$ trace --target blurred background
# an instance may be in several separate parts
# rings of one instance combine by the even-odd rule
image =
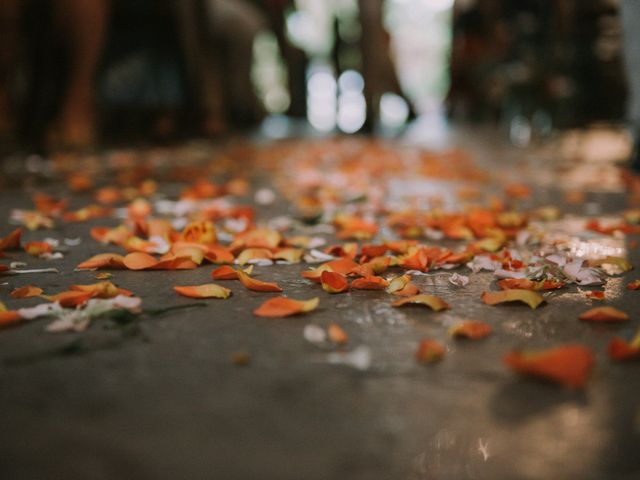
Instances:
[[[501,128],[513,143],[525,145],[555,131],[599,122],[620,123],[624,118],[626,89],[622,58],[618,0],[79,0],[3,0],[0,4],[0,31],[0,138],[5,148],[51,149],[145,141],[169,141],[189,137],[222,137],[259,130],[270,136],[287,136],[295,129],[308,135],[334,133],[396,135],[410,124],[422,129],[449,124],[487,124]]]

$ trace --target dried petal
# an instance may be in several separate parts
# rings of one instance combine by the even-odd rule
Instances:
[[[417,362],[422,363],[433,363],[441,360],[445,353],[445,349],[443,345],[439,342],[435,340],[431,339],[423,339],[419,344],[415,355]]]
[[[0,239],[0,252],[5,250],[20,249],[20,242],[21,238],[22,230],[21,228],[17,228],[6,236]]]
[[[582,313],[578,318],[583,321],[602,322],[621,322],[629,320],[629,316],[624,312],[613,307],[607,306],[593,308]]]
[[[238,278],[244,287],[245,286],[249,290],[265,292],[282,292],[283,290],[276,283],[272,282],[265,282],[258,280],[254,279],[244,272],[242,271],[237,271]]]
[[[280,260],[285,261],[291,263],[300,263],[303,253],[303,249],[293,248],[284,248],[279,250],[273,254],[273,260]]]
[[[323,271],[321,274],[321,279],[322,287],[326,292],[331,293],[342,293],[348,291],[349,285],[347,281],[345,276],[339,273],[330,271]]]
[[[78,291],[66,291],[53,295],[44,297],[51,302],[56,302],[60,304],[63,308],[75,307],[83,304],[87,302],[92,296],[92,294],[88,292]]]
[[[449,333],[452,337],[475,339],[480,339],[484,338],[490,334],[492,330],[491,326],[484,322],[475,320],[467,320],[459,323],[450,328]]]
[[[605,300],[605,295],[604,291],[585,291],[585,296],[590,299],[597,300]]]
[[[554,280],[533,281],[525,278],[520,279],[512,278],[506,278],[508,279],[503,279],[496,282],[499,287],[504,290],[515,289],[520,289],[536,291],[558,289],[565,285],[565,283],[560,281]]]
[[[541,295],[534,291],[521,289],[508,289],[510,290],[494,291],[486,291],[482,293],[481,298],[484,303],[488,305],[494,305],[509,302],[516,302],[516,301],[524,303],[528,305],[533,309],[537,308],[545,300]]]
[[[319,298],[314,298],[302,301],[292,299],[285,297],[277,297],[268,300],[252,312],[258,316],[271,318],[284,317],[301,313],[305,313],[313,310],[319,305]]]
[[[21,316],[20,316],[19,312],[15,311],[0,311],[0,328],[2,328],[14,325],[22,320]]]
[[[359,278],[351,282],[351,287],[355,289],[368,290],[384,290],[388,285],[388,281],[381,277],[375,276],[371,276],[367,277]]]
[[[127,290],[119,288],[116,285],[109,281],[102,281],[94,284],[86,285],[73,285],[69,287],[69,290],[90,293],[93,298],[103,298],[101,299],[113,298],[119,295],[127,296],[131,296],[134,294]]]
[[[640,359],[640,331],[638,331],[634,338],[629,342],[619,337],[613,337],[608,346],[607,353],[612,360],[619,361],[635,360]]]
[[[41,295],[44,291],[39,287],[29,285],[19,288],[14,289],[9,295],[13,298],[27,298]]]
[[[158,264],[158,260],[153,256],[143,252],[134,252],[124,256],[123,263],[127,269],[132,270],[145,270],[150,269],[154,267]]]
[[[518,373],[548,380],[573,388],[583,388],[595,363],[594,355],[590,349],[581,345],[564,345],[551,349],[534,352],[524,352],[516,351],[508,353],[504,358],[504,363]]]
[[[328,328],[328,335],[330,340],[334,343],[340,345],[344,345],[348,343],[348,335],[339,325],[335,323],[331,323]]]
[[[345,257],[334,260],[328,262],[320,266],[319,268],[326,267],[330,270],[344,275],[348,275],[350,273],[359,266],[356,262],[349,258]]]
[[[231,290],[216,284],[202,284],[204,285],[190,286],[174,286],[174,290],[182,296],[193,298],[215,298],[226,299],[232,294]]]
[[[80,269],[86,269],[93,270],[102,268],[109,269],[122,269],[126,268],[124,262],[124,257],[121,255],[113,253],[105,253],[96,255],[81,263],[75,268]]]
[[[216,280],[238,280],[238,271],[227,264],[222,266],[217,268],[212,272],[212,278]],[[253,270],[253,265],[250,265],[249,267],[243,270],[247,275],[251,274]]]
[[[236,261],[239,265],[244,265],[247,263],[257,260],[273,260],[273,255],[271,251],[267,249],[263,248],[250,248],[243,250],[237,258]]]
[[[410,297],[403,298],[392,303],[392,306],[397,307],[408,305],[417,304],[426,306],[437,312],[438,311],[445,310],[450,308],[449,304],[440,298],[432,295],[425,294],[421,294]]]
[[[52,253],[52,247],[50,243],[44,242],[29,242],[24,245],[24,250],[30,255],[35,256],[39,256],[45,253]]]
[[[637,279],[627,284],[627,289],[630,290],[639,290],[640,288],[640,279]]]

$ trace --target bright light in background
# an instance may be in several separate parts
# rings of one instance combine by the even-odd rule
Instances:
[[[366,119],[366,105],[364,97],[361,93],[353,92],[346,92],[340,95],[338,106],[338,114],[337,123],[340,130],[346,133],[355,133],[362,127]]]
[[[364,80],[361,74],[354,70],[347,70],[340,75],[338,82],[339,90],[337,124],[339,129],[346,133],[355,133],[362,127],[366,119],[366,104],[364,96],[362,93],[364,89]]]
[[[392,51],[400,82],[417,113],[440,114],[449,86],[449,60],[452,37],[451,29],[454,0],[385,0],[385,26],[390,35]],[[293,43],[306,51],[312,62],[329,65],[334,39],[334,20],[336,16],[343,20],[357,16],[357,0],[295,0],[296,9],[287,16],[287,35]],[[343,125],[346,118],[355,118],[356,102],[351,94],[343,101],[325,99],[329,103],[321,105],[322,95],[317,83],[308,95],[309,121],[317,128],[327,132],[336,126],[332,122],[342,119],[339,123]],[[399,99],[386,96],[381,105],[381,122],[386,125],[395,125],[404,110],[400,105]],[[357,78],[350,74],[340,80],[340,93],[344,90],[341,82],[347,82],[346,91],[357,90],[350,82]],[[281,104],[280,93],[269,96],[276,105]],[[315,71],[310,70],[309,81],[314,79]],[[339,113],[342,104],[345,108]]]
[[[338,85],[341,92],[362,92],[364,89],[364,80],[361,74],[354,70],[345,70],[340,76],[338,80]]]
[[[328,67],[317,66],[311,68],[312,72],[309,76],[307,84],[307,115],[309,123],[316,129],[323,132],[332,131],[336,124],[336,113],[337,85],[332,73]]]
[[[267,112],[272,113],[282,113],[286,111],[290,104],[290,96],[287,87],[287,77],[284,65],[275,36],[269,32],[263,32],[256,37],[253,47],[253,55],[254,59],[251,72],[253,84],[258,96],[262,101]]]
[[[383,94],[380,101],[380,121],[383,126],[394,129],[402,127],[406,122],[409,116],[409,107],[406,101],[401,96],[388,92]]]
[[[440,110],[449,88],[449,60],[452,38],[452,15],[454,0],[387,0],[385,24],[392,40],[392,49],[399,78],[403,88],[419,113],[432,113]]]

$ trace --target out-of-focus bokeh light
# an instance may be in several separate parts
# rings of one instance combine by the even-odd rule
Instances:
[[[366,119],[366,105],[364,97],[361,93],[354,91],[349,91],[341,93],[338,104],[338,114],[337,123],[340,130],[346,133],[355,133],[362,127]]]
[[[327,132],[333,130],[336,124],[337,102],[337,84],[333,75],[328,67],[317,66],[312,68],[308,79],[307,108],[307,114],[309,123],[316,129],[323,132]]]
[[[284,113],[288,108],[290,104],[290,97],[287,86],[287,76],[276,38],[271,32],[263,32],[256,37],[253,48],[253,54],[252,79],[254,87],[266,110],[272,114]]]
[[[364,88],[364,80],[361,74],[354,70],[345,70],[340,76],[338,80],[338,85],[341,92],[362,92]]]
[[[402,127],[407,121],[409,114],[409,107],[406,101],[401,96],[388,92],[383,94],[380,100],[380,116],[381,124],[385,127],[393,129]]]

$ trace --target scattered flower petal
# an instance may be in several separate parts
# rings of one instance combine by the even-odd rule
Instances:
[[[537,308],[545,300],[541,295],[534,291],[521,289],[507,289],[509,290],[495,291],[486,291],[482,293],[481,298],[484,303],[488,305],[494,305],[509,302],[521,302],[527,304],[533,309]]]
[[[181,295],[190,298],[215,298],[226,299],[232,294],[231,290],[216,284],[202,284],[204,285],[190,286],[174,286],[174,290]]]
[[[285,297],[277,297],[268,300],[252,312],[258,316],[270,318],[284,317],[301,313],[306,313],[316,309],[319,303],[319,298],[314,298],[307,300],[296,300]]]
[[[529,352],[514,351],[507,354],[504,358],[504,363],[519,374],[541,378],[572,388],[580,389],[584,387],[595,363],[594,355],[590,349],[581,345],[565,345],[546,350]]]
[[[613,307],[607,306],[600,307],[596,307],[586,311],[579,315],[578,320],[594,322],[621,322],[629,320],[629,316],[624,312]]]

